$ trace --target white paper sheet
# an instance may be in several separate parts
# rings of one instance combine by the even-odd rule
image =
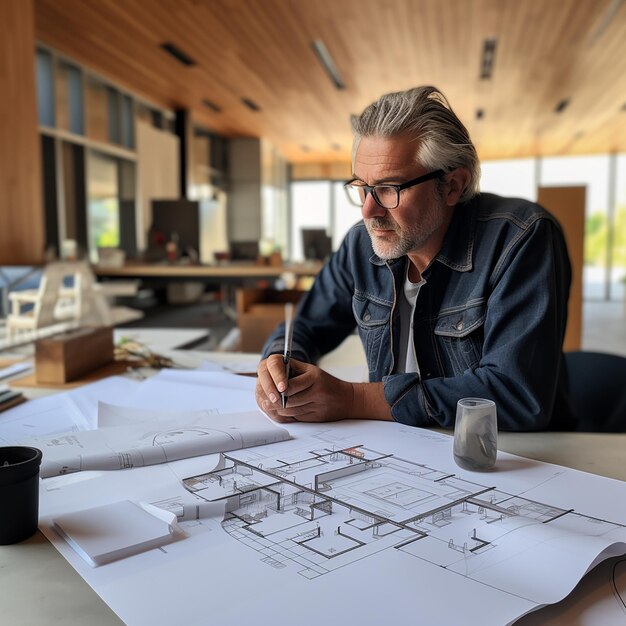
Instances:
[[[258,410],[253,392],[255,381],[251,378],[216,372],[184,372],[176,370],[166,370],[143,382],[132,395],[122,403],[128,407],[183,410],[208,410],[226,413]]]
[[[623,540],[626,517],[626,485],[620,482],[500,453],[495,472],[480,474],[462,471],[453,463],[449,436],[395,424],[343,422],[323,425],[289,424],[294,440],[229,453],[241,463],[236,472],[222,474],[213,484],[207,475],[206,487],[232,491],[221,525],[213,518],[180,523],[189,536],[158,555],[140,555],[98,570],[99,577],[74,559],[47,528],[46,515],[76,500],[106,498],[119,489],[137,492],[159,484],[158,501],[181,496],[173,473],[165,465],[115,473],[115,487],[105,476],[42,494],[42,530],[128,626],[170,624],[174,614],[177,622],[200,623],[210,614],[212,624],[293,624],[319,626],[320,607],[330,607],[333,623],[405,623],[412,616],[421,623],[493,626],[511,623],[547,600],[565,593],[596,559],[594,552]],[[424,538],[395,547],[399,532],[391,522],[367,526],[367,515],[381,517],[416,506],[432,507],[437,497],[446,503],[442,510],[418,522],[433,529]],[[345,475],[326,472],[335,462],[324,464],[319,456],[351,447],[355,465],[361,462],[364,447],[384,455],[367,470],[353,472],[348,459]],[[471,512],[459,512],[469,482],[472,493],[485,488],[488,516],[481,520],[480,503],[470,502]],[[274,464],[282,480],[269,476],[265,491],[253,487],[254,478]],[[508,503],[518,507],[518,515],[504,516],[508,528],[497,519],[499,505]],[[573,531],[595,548],[585,551],[580,540],[562,543]],[[215,456],[207,459],[205,474],[215,473]],[[275,597],[280,599],[275,610],[259,610]],[[491,545],[471,551],[485,536]],[[535,516],[532,524],[515,526],[521,519]],[[376,513],[367,513],[368,503],[377,503]],[[556,559],[559,552],[569,554],[560,565]],[[521,596],[512,591],[521,579]],[[284,508],[271,507],[280,496]],[[314,610],[307,610],[313,597],[317,603]],[[442,554],[453,559],[442,565]],[[443,479],[435,483],[433,470]],[[317,476],[319,494],[313,496]],[[553,574],[554,580],[542,572],[544,568]],[[443,512],[455,508],[451,518]],[[173,595],[171,580],[178,581]],[[540,518],[552,515],[545,525]],[[499,497],[491,503],[488,493]]]
[[[0,369],[0,380],[2,380],[30,370],[34,367],[32,361],[21,361]]]
[[[182,534],[174,515],[152,505],[133,502],[129,500],[122,500],[117,502],[80,510],[58,516],[54,520],[54,527],[63,539],[93,568],[152,549],[169,543]]]
[[[256,378],[249,376],[241,376],[226,372],[194,370],[163,369],[158,374],[154,376],[152,380],[159,381],[167,381],[224,389],[232,389],[254,391],[256,384]]]
[[[604,626],[624,626],[626,622],[626,559],[622,557],[605,560],[585,577],[572,593],[560,602],[529,614],[515,622],[516,626]]]
[[[58,435],[52,437],[36,438],[26,442],[42,450],[43,454],[40,473],[43,478],[87,470],[116,470],[151,465],[245,447],[257,446],[284,440],[289,437],[289,432],[270,422],[257,411],[219,415],[206,411],[183,412],[179,411],[166,416],[162,411],[153,422],[139,421],[126,425]],[[127,409],[100,404],[103,410],[116,413],[115,419],[119,419]]]
[[[200,371],[218,371],[227,372],[235,374],[252,374],[256,373],[259,362],[258,358],[253,359],[243,360],[231,360],[223,361],[203,360],[197,368]]]
[[[0,414],[0,445],[9,445],[22,443],[34,437],[42,437],[71,432],[77,432],[95,428],[97,423],[97,405],[99,400],[120,401],[130,396],[139,385],[136,381],[120,377],[111,377],[70,391],[54,394],[31,400]]]

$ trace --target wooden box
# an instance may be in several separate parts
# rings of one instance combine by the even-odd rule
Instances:
[[[284,304],[288,302],[297,303],[304,293],[299,290],[284,290],[243,288],[237,290],[236,297],[238,327],[240,331],[240,350],[244,352],[260,352],[266,340],[279,324],[285,320]]]
[[[113,329],[109,327],[83,328],[36,341],[35,358],[35,377],[37,383],[45,383],[62,384],[76,379],[113,361],[114,355]]]

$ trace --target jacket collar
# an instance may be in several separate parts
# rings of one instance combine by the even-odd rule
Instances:
[[[456,271],[465,272],[472,270],[473,264],[472,260],[475,234],[476,218],[476,206],[475,199],[465,203],[459,204],[455,207],[452,220],[444,238],[441,249],[434,259]]]
[[[473,267],[472,258],[475,232],[476,216],[475,199],[465,203],[455,206],[452,220],[444,238],[441,249],[434,259],[454,270],[462,272],[470,271]],[[373,253],[369,259],[372,264],[381,266],[387,262]],[[390,266],[405,258],[393,259],[388,262]]]

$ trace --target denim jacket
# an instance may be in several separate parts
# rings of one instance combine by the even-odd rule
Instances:
[[[571,429],[571,413],[567,401],[562,351],[571,273],[564,237],[556,220],[538,204],[483,193],[467,203],[458,205],[439,252],[421,275],[425,281],[418,294],[413,320],[414,344],[420,373],[393,374],[399,347],[399,307],[397,302],[406,274],[407,256],[386,262],[375,255],[363,221],[355,225],[318,276],[310,292],[300,301],[294,326],[292,355],[296,358],[313,364],[357,328],[367,356],[370,382],[383,382],[385,396],[395,420],[408,425],[454,427],[457,400],[464,397],[490,398],[496,402],[500,430]],[[284,327],[279,327],[267,341],[263,356],[282,351]]]

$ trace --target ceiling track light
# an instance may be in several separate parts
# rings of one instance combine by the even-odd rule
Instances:
[[[323,68],[336,88],[340,90],[345,89],[346,85],[341,76],[332,57],[325,44],[322,39],[317,39],[312,42],[312,46],[315,53]]]
[[[612,0],[605,12],[590,40],[591,45],[595,44],[600,39],[611,24],[614,18],[621,6],[623,0]]]
[[[195,59],[193,59],[174,44],[170,42],[166,42],[161,44],[161,48],[164,50],[180,63],[188,67],[196,65]]]

